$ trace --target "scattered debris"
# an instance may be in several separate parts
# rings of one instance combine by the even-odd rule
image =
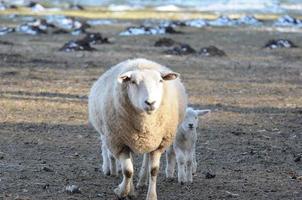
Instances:
[[[208,21],[208,24],[212,26],[231,26],[235,25],[235,24],[234,20],[231,19],[225,16],[222,16],[217,19],[212,21]]]
[[[101,33],[87,33],[85,37],[82,39],[85,40],[91,44],[109,44],[110,42],[108,38],[104,37],[103,37]]]
[[[199,55],[206,56],[226,56],[226,54],[223,50],[216,48],[218,47],[212,46],[207,46],[209,47],[205,47],[201,48],[199,52],[198,53]]]
[[[113,23],[113,22],[112,20],[100,19],[95,19],[93,20],[88,20],[86,23],[91,26],[108,25],[109,25]]]
[[[5,35],[9,33],[13,32],[16,30],[14,28],[6,27],[0,27],[0,35]]]
[[[165,46],[166,47],[170,47],[178,43],[176,42],[172,39],[168,38],[161,38],[155,42],[154,46],[159,47]]]
[[[75,18],[63,16],[57,15],[50,15],[52,16],[47,16],[46,20],[47,22],[55,25],[56,27],[61,28],[67,30],[71,30],[69,31],[80,29],[86,29],[90,27],[90,25],[84,22],[83,23],[75,19]]]
[[[189,20],[185,21],[185,25],[187,26],[200,28],[208,25],[208,22],[204,21],[206,20],[200,19],[195,19],[193,20]]]
[[[36,26],[25,24],[23,24],[19,26],[18,25],[17,30],[18,32],[25,33],[31,35],[46,34],[47,32],[39,27],[40,26]]]
[[[244,16],[240,18],[235,21],[235,24],[238,25],[259,25],[263,23],[254,17],[252,16]]]
[[[138,27],[129,27],[126,29],[127,30],[122,32],[119,34],[124,36],[137,35],[149,35],[166,34],[166,33],[173,34],[177,34],[181,33],[180,31],[176,31],[172,26],[163,27],[150,27],[142,25]]]
[[[86,30],[83,28],[79,28],[74,30],[70,33],[73,35],[80,35],[86,33]]]
[[[84,7],[80,5],[77,4],[73,4],[69,6],[69,9],[76,10],[84,10]]]
[[[203,174],[204,174],[206,179],[211,179],[216,177],[216,175],[212,173],[208,172],[204,172]]]
[[[175,55],[185,55],[192,54],[196,53],[196,49],[195,51],[190,45],[184,43],[180,43],[175,45],[170,49],[166,50],[165,53]]]
[[[226,192],[228,197],[239,197],[239,194],[233,193],[228,191],[224,191]]]
[[[38,11],[44,11],[45,9],[42,5],[32,1],[26,6],[29,7],[33,10],[32,11],[40,12]]]
[[[78,51],[93,51],[97,50],[95,48],[91,47],[89,42],[85,40],[75,40],[77,41],[72,40],[70,41],[69,41],[63,45],[63,47],[58,50],[61,51],[69,52]]]
[[[294,48],[299,47],[292,42],[292,41],[285,39],[278,39],[276,40],[270,40],[265,44],[264,48],[274,49],[279,48]]]
[[[81,193],[81,191],[79,187],[75,185],[70,185],[66,186],[66,192],[70,194]]]
[[[276,26],[302,26],[302,20],[297,19],[292,17],[288,15],[284,15],[286,16],[283,16],[277,19],[277,21],[273,24]]]

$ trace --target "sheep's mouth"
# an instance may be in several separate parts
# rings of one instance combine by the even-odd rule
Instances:
[[[145,110],[147,114],[151,114],[155,111],[155,107],[153,106],[148,106],[150,107],[145,107]]]

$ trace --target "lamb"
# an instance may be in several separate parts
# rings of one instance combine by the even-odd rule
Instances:
[[[156,181],[159,168],[161,154],[171,145],[175,136],[178,126],[184,118],[185,112],[187,105],[187,96],[184,87],[179,78],[179,74],[172,71],[168,68],[154,62],[141,58],[122,62],[114,66],[103,74],[94,84],[91,89],[88,102],[89,116],[90,122],[102,137],[104,144],[104,148],[116,158],[121,166],[121,170],[123,175],[123,180],[114,191],[118,198],[130,197],[135,196],[133,181],[133,172],[132,153],[144,154],[144,162],[148,162],[149,185],[146,200],[157,200],[156,185]],[[146,176],[140,176],[138,186],[142,186],[145,181]],[[143,167],[142,172],[147,171]]]
[[[186,182],[193,182],[193,176],[196,172],[197,166],[195,149],[196,145],[197,136],[196,129],[198,126],[198,116],[204,115],[210,112],[210,110],[195,110],[189,106],[186,110],[186,112],[184,120],[179,127],[177,132],[176,137],[172,145],[167,149],[166,154],[166,178],[173,178],[176,161],[177,161],[178,171],[178,182],[182,184]]]

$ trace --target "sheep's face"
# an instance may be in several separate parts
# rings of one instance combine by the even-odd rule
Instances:
[[[128,96],[133,106],[140,112],[146,112],[147,114],[151,114],[155,111],[160,107],[163,95],[163,91],[164,91],[163,87],[165,81],[173,80],[177,78],[179,74],[172,72],[159,72],[154,70],[150,70],[144,69],[146,70],[139,70],[129,71],[120,75],[118,79],[119,83],[123,84],[127,84],[127,90]]]
[[[182,123],[182,127],[186,132],[189,131],[196,130],[196,129],[198,126],[198,120],[199,122],[198,116],[206,115],[206,114],[210,112],[210,110],[194,110],[193,108],[189,107],[186,110],[185,118],[184,119]]]

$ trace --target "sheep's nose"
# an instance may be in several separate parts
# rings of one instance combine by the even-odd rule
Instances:
[[[146,104],[149,106],[153,106],[155,103],[155,101],[149,102],[151,101],[146,100],[145,103]]]
[[[191,123],[187,125],[189,125],[189,128],[193,128],[193,124]]]

